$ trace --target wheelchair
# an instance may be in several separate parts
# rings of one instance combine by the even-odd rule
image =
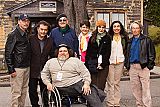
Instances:
[[[66,94],[60,94],[60,93],[56,87],[53,89],[55,90],[49,91],[45,88],[42,93],[42,107],[45,107],[43,101],[45,95],[47,94],[48,96],[48,103],[49,107],[88,107],[87,101],[80,95],[77,96],[77,95],[70,96]]]

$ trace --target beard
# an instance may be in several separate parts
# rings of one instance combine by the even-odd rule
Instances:
[[[57,58],[61,61],[64,61],[68,58],[64,55],[60,56]]]

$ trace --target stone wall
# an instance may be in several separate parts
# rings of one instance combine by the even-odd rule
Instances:
[[[0,23],[0,39],[1,37],[0,42],[0,48],[3,48],[4,44],[5,35],[3,21],[3,9],[4,5],[2,4],[0,4],[0,20],[1,18]]]
[[[0,49],[4,48],[5,43],[8,33],[12,31],[12,20],[10,16],[6,14],[6,10],[5,12],[6,8],[7,8],[11,7],[17,4],[28,0],[1,0],[0,5]]]
[[[141,3],[141,1],[143,2],[143,0],[126,0],[119,1],[117,0],[118,1],[114,0],[109,0],[99,3],[91,2],[94,0],[90,0],[89,4],[87,6],[89,10],[88,9],[89,16],[97,16],[95,15],[96,11],[101,12],[114,12],[112,11],[119,12],[125,12],[126,14],[125,13],[126,17],[126,23],[127,27],[126,28],[129,33],[130,31],[130,23],[132,23],[134,21],[140,21],[142,24],[143,22],[142,23],[143,19],[143,11],[141,14],[141,7],[143,7]],[[93,25],[95,25],[94,22]]]
[[[143,0],[128,0],[126,1],[129,8],[127,12],[127,26],[128,24],[127,28],[129,32],[130,27],[130,23],[134,22],[132,21],[137,21],[141,22],[141,20],[142,22],[141,17],[143,17],[143,14],[141,14],[141,1]]]
[[[7,9],[5,8],[8,8],[28,0],[0,0],[0,49],[3,48],[4,48],[5,42],[6,39],[9,32],[11,32],[13,26],[12,19],[9,15],[7,15],[5,10]],[[114,11],[114,8],[112,7],[116,6],[123,5],[127,7],[126,12],[126,21],[127,29],[129,32],[130,27],[129,27],[132,22],[136,20],[137,21],[142,21],[141,19],[143,15],[143,13],[141,13],[141,1],[144,1],[142,0],[124,0],[124,2],[113,2],[112,0],[108,0],[101,4],[105,5],[104,4],[107,6],[111,6],[109,8]],[[88,11],[90,16],[94,15],[95,14],[94,9],[95,11],[94,7],[90,4],[88,4],[88,9],[89,9]],[[95,22],[93,17],[93,22]],[[94,26],[95,24],[93,23],[92,25]],[[106,8],[101,8],[104,9],[108,9]],[[90,0],[92,1],[94,0]],[[96,6],[98,5],[94,5]]]

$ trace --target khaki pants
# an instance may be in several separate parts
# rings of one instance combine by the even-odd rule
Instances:
[[[25,100],[28,86],[29,78],[29,67],[27,68],[15,68],[17,76],[13,78],[11,76],[11,92],[12,96],[11,103],[11,107],[24,107],[25,103]]]
[[[150,86],[150,72],[148,68],[141,69],[141,68],[140,64],[131,64],[130,70],[129,71],[130,75],[130,79],[131,87],[133,94],[136,99],[136,103],[137,107],[151,107],[151,101]]]
[[[110,106],[120,106],[120,102],[119,104],[121,96],[120,91],[120,81],[123,71],[124,63],[120,63],[122,64],[113,64],[109,65],[109,71],[107,79],[107,105]]]

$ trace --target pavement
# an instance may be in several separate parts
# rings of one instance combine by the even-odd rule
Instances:
[[[121,79],[120,85],[121,89],[121,102],[120,100],[121,107],[136,107],[135,103],[135,99],[132,94],[130,87],[129,78],[129,76],[123,76]],[[151,89],[152,103],[152,107],[160,107],[160,67],[155,67],[151,72]],[[0,107],[10,107],[11,95],[10,91],[11,89],[9,83],[7,79],[9,75],[4,75],[6,76],[0,76],[0,80],[5,79],[6,79],[6,82],[4,82],[0,81]],[[31,107],[28,95],[28,92],[27,95],[25,107]],[[104,101],[104,107],[107,107],[105,103]],[[83,107],[81,106],[75,106],[78,107]],[[40,100],[40,105],[41,103],[41,98]]]

